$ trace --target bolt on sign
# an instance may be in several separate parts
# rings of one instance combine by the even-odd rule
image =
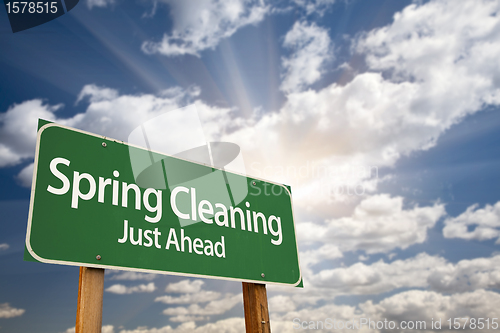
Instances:
[[[119,141],[52,123],[41,121],[38,132],[26,243],[25,259],[47,263],[225,279],[257,283],[269,283],[301,287],[301,280],[290,190],[287,186],[237,174],[211,165],[197,163],[181,158],[166,155]]]

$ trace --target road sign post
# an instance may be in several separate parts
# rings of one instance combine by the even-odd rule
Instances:
[[[80,267],[79,287],[78,292],[77,311],[75,329],[75,333],[100,333],[102,326],[103,289],[104,283],[104,269],[84,267]]]
[[[246,283],[242,282],[243,292],[244,309],[246,333],[270,333],[271,331],[269,316],[266,288],[265,284]]]

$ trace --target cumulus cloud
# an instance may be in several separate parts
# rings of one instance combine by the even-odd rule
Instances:
[[[274,332],[292,333],[298,331],[293,326],[293,319],[298,318],[302,321],[324,322],[326,318],[330,318],[345,322],[354,320],[358,322],[362,318],[369,318],[373,321],[384,321],[384,319],[395,321],[398,326],[403,321],[425,321],[426,329],[430,330],[432,319],[442,318],[443,331],[447,329],[446,318],[496,318],[496,310],[500,304],[500,294],[480,289],[475,291],[450,295],[443,295],[434,291],[412,290],[402,292],[383,299],[377,303],[372,301],[361,302],[358,306],[340,305],[330,303],[318,307],[308,306],[298,309],[285,312],[271,311],[271,327]],[[182,333],[186,332],[235,333],[244,331],[244,318],[229,318],[197,327],[194,322],[185,322],[175,328],[168,326],[157,328],[138,328],[134,330],[122,330],[121,333]],[[358,331],[363,332],[381,332],[364,326]],[[469,326],[462,331],[469,333],[477,332]],[[340,332],[352,332],[352,329],[335,329]]]
[[[115,1],[113,0],[87,0],[86,3],[89,10],[93,8],[93,7],[97,7],[104,8],[115,3]]]
[[[481,241],[496,238],[500,236],[500,201],[493,205],[487,205],[483,208],[478,208],[477,204],[468,207],[465,212],[456,217],[447,218],[444,223],[443,234],[445,238],[460,238],[470,240],[479,240]],[[497,245],[500,241],[500,238],[496,240]],[[472,230],[468,229],[473,226]]]
[[[124,285],[118,284],[113,285],[104,290],[111,293],[120,294],[144,293],[145,292],[150,293],[156,290],[155,284],[152,282],[148,284],[141,284],[136,286],[128,287]]]
[[[480,289],[472,292],[450,295],[444,295],[431,291],[413,290],[402,292],[386,298],[377,303],[370,300],[355,306],[328,304],[318,307],[308,307],[283,314],[275,314],[271,316],[271,322],[272,330],[286,333],[297,332],[296,328],[292,326],[294,318],[299,318],[299,322],[307,321],[306,327],[312,320],[316,326],[318,321],[325,322],[326,318],[334,319],[338,322],[347,322],[360,324],[361,319],[375,321],[394,321],[397,327],[404,321],[425,321],[425,331],[431,331],[431,320],[437,320],[442,319],[442,331],[448,330],[447,318],[495,318],[498,304],[500,306],[500,294]],[[383,332],[383,329],[373,329],[373,323],[371,328],[364,325],[357,331],[364,332]],[[464,331],[473,333],[478,329],[467,325]],[[345,327],[334,330],[341,332],[350,332],[354,330]],[[410,332],[411,330],[401,330],[401,332]]]
[[[0,306],[0,318],[10,318],[20,316],[26,311],[24,309],[20,309],[14,308],[9,305],[9,303],[1,303]]]
[[[433,227],[440,217],[445,214],[444,205],[436,203],[432,206],[422,207],[416,206],[410,209],[403,209],[403,197],[391,197],[385,193],[364,198],[355,208],[352,216],[329,220],[324,223],[305,222],[297,225],[298,240],[307,243],[332,243],[342,251],[348,251],[363,250],[367,253],[388,252],[396,248],[405,249],[411,245],[424,242],[427,235],[427,230]]]
[[[448,97],[452,106],[456,106],[453,97],[468,89],[470,94],[461,98],[465,103],[462,112],[477,108],[477,102],[498,103],[499,92],[497,84],[494,79],[499,70],[489,62],[497,54],[500,34],[497,14],[500,8],[500,4],[491,0],[465,1],[459,7],[451,0],[438,0],[419,5],[415,3],[405,8],[402,12],[395,14],[394,21],[391,25],[371,31],[361,38],[357,46],[358,51],[365,54],[368,65],[375,70],[391,71],[391,79],[397,82],[402,80],[418,82],[425,87],[439,87],[439,83],[454,82],[453,87],[459,91],[448,91],[454,95]],[[435,91],[436,95],[443,103],[447,102],[440,94],[449,89],[443,86],[441,91]],[[440,112],[449,113],[453,111],[444,109]],[[442,115],[435,110],[437,119]],[[438,68],[440,75],[435,75]],[[460,81],[452,81],[453,77]]]
[[[49,120],[56,120],[55,112],[62,108],[63,104],[53,105],[49,105],[39,99],[35,99],[12,105],[5,113],[0,114],[0,167],[10,166],[19,164],[25,159],[32,158],[35,151],[36,133],[38,118]]]
[[[0,244],[0,250],[6,250],[10,247],[7,243],[4,243]]]
[[[174,322],[193,322],[197,321],[208,320],[210,315],[219,315],[228,311],[242,301],[242,294],[234,295],[229,293],[224,295],[218,292],[202,290],[204,281],[200,280],[193,280],[187,279],[174,283],[170,283],[166,288],[166,292],[177,293],[184,293],[179,296],[164,295],[156,298],[154,302],[161,302],[167,304],[191,304],[188,306],[171,307],[164,310],[163,314],[170,316],[170,320]],[[207,303],[201,306],[197,303]]]
[[[412,4],[395,16],[393,23],[360,36],[355,43],[353,51],[366,58],[367,71],[357,75],[347,84],[341,85],[334,83],[318,91],[308,90],[288,94],[286,102],[278,112],[263,115],[251,124],[228,135],[225,139],[240,144],[248,158],[259,163],[261,173],[265,167],[279,165],[301,167],[307,161],[320,167],[358,165],[364,166],[391,167],[402,156],[433,147],[440,135],[465,117],[483,109],[485,105],[498,105],[500,100],[500,69],[494,65],[500,48],[498,3],[489,1],[464,1],[463,6],[456,6],[456,2],[443,0]],[[329,203],[330,197],[322,191],[332,186],[330,177],[309,176],[302,179],[305,186],[294,193],[305,206],[319,207]],[[279,181],[295,185],[297,181],[278,177]],[[322,196],[313,196],[320,191]]]
[[[440,265],[444,265],[447,261],[442,258],[428,255],[424,253],[415,257],[404,260],[397,260],[391,263],[386,263],[381,260],[370,265],[362,263],[357,263],[349,267],[322,270],[308,278],[309,282],[317,287],[328,289],[337,294],[376,294],[393,290],[405,287],[426,287],[428,284],[427,279],[433,269]]]
[[[356,50],[366,55],[367,63],[372,70],[383,71],[389,76],[392,82],[402,82],[415,83],[418,90],[412,105],[414,112],[428,108],[424,120],[437,129],[446,129],[468,114],[476,112],[485,104],[498,104],[500,100],[499,82],[496,78],[500,74],[500,70],[491,63],[498,53],[500,46],[498,13],[500,4],[493,1],[464,1],[460,7],[453,0],[430,1],[423,5],[412,4],[394,16],[394,21],[391,25],[370,32],[360,39]],[[435,144],[435,138],[428,143]]]
[[[105,87],[101,87],[91,84],[83,87],[79,94],[77,98],[76,103],[77,104],[81,101],[86,98],[92,103],[107,101],[113,100],[119,97],[118,91],[117,90]]]
[[[500,305],[500,294],[489,291],[482,290],[446,296],[435,292],[415,290],[400,293],[385,299],[377,304],[373,304],[371,300],[359,306],[366,313],[370,315],[381,319],[386,318],[400,323],[403,321],[417,321],[422,320],[426,321],[427,329],[431,326],[430,319],[435,319],[442,318],[442,325],[444,329],[448,328],[447,318],[489,318],[495,314],[497,306]],[[466,330],[470,332],[474,332],[478,328],[467,325]],[[462,321],[462,328],[465,322],[465,321]]]
[[[327,9],[332,5],[334,4],[336,0],[294,0],[295,4],[299,6],[304,8],[306,11],[307,15],[316,14],[322,16]]]
[[[103,325],[101,329],[101,333],[114,333],[114,326],[112,325]],[[75,327],[71,327],[73,328],[69,328],[63,333],[75,333],[76,331]]]
[[[333,55],[331,51],[331,41],[327,30],[318,26],[314,23],[310,24],[304,21],[295,23],[290,31],[285,36],[283,45],[287,48],[292,49],[292,54],[288,57],[282,58],[282,65],[285,71],[280,89],[287,93],[300,91],[309,85],[319,80],[322,74],[322,68],[327,61],[333,59]]]
[[[130,280],[132,281],[137,280],[141,280],[150,281],[154,279],[158,276],[157,274],[143,273],[128,271],[119,272],[117,271],[106,270],[106,274],[111,274],[110,280]],[[112,272],[113,273],[108,273],[108,272]]]
[[[31,163],[24,167],[19,174],[15,177],[21,186],[25,187],[29,187],[31,186],[34,168],[34,163]]]
[[[388,262],[381,260],[370,264],[359,262],[347,267],[324,268],[324,264],[315,269],[303,267],[304,279],[307,283],[307,290],[289,290],[277,287],[270,287],[271,292],[277,291],[288,295],[296,306],[308,303],[317,304],[319,300],[330,301],[340,295],[372,295],[390,292],[407,288],[418,288],[429,289],[441,293],[459,293],[472,291],[480,289],[500,289],[500,255],[487,258],[478,258],[470,260],[462,260],[456,263],[450,263],[445,258],[438,256],[432,256],[426,253],[421,253],[416,256],[403,260]]]
[[[268,302],[269,306],[269,312],[272,313],[276,312],[280,313],[293,311],[296,309],[296,305],[292,298],[288,296],[280,295],[279,295],[269,298]]]
[[[142,50],[149,54],[157,53],[169,56],[176,56],[188,54],[199,56],[200,51],[207,49],[214,49],[222,39],[230,37],[239,29],[245,26],[258,23],[262,20],[269,9],[262,0],[239,0],[223,1],[219,0],[189,1],[178,1],[164,0],[170,7],[170,11],[174,26],[170,34],[165,33],[161,41],[147,41],[143,43]]]
[[[430,290],[437,293],[452,294],[467,292],[483,289],[500,289],[500,255],[493,256],[488,258],[478,258],[470,260],[462,260],[456,263],[452,263],[440,256],[421,253],[416,256],[403,260],[397,260],[390,262],[380,260],[371,264],[359,262],[347,267],[325,268],[329,266],[327,262],[322,262],[315,268],[301,266],[307,289],[293,289],[270,285],[268,291],[277,298],[272,303],[278,313],[294,311],[285,309],[295,307],[295,311],[326,302],[331,302],[337,297],[343,295],[375,295],[383,293],[395,292],[406,289],[421,289]]]
[[[68,119],[56,120],[60,123],[66,124],[73,127],[84,129],[92,129],[92,132],[104,135],[119,140],[126,141],[131,131],[141,124],[150,119],[169,111],[177,109],[186,104],[191,98],[196,96],[197,91],[176,89],[165,94],[154,95],[150,94],[126,95],[120,95],[116,90],[104,87],[100,87],[93,85],[85,85],[78,97],[79,101],[88,100],[89,104],[85,112]],[[204,105],[200,103],[200,108],[203,109]]]
[[[204,307],[197,304],[192,304],[187,307],[176,307],[168,308],[163,311],[163,314],[171,316],[170,321],[191,321],[206,320],[211,315],[220,315],[230,310],[238,304],[242,303],[242,294],[235,295],[228,293],[222,298],[208,302]]]
[[[429,287],[435,290],[446,293],[470,291],[477,289],[500,289],[500,254],[489,258],[478,258],[470,260],[462,260],[455,264],[447,264],[434,268],[427,279]]]
[[[193,321],[183,323],[175,328],[168,325],[160,328],[137,328],[133,330],[121,330],[120,333],[192,333],[239,333],[245,331],[245,326],[243,318],[228,318],[213,323],[209,323],[201,326],[197,326]]]
[[[165,290],[166,292],[179,293],[196,293],[200,292],[202,285],[203,287],[204,281],[200,280],[193,280],[185,279],[187,280],[182,280],[176,283],[172,283],[168,284]]]
[[[184,294],[180,296],[176,297],[168,295],[157,297],[154,302],[161,302],[167,304],[183,304],[202,303],[211,301],[219,299],[221,295],[220,293],[214,291],[210,291],[200,290],[200,291],[188,294]]]
[[[312,249],[300,252],[300,261],[302,268],[307,270],[311,266],[323,261],[336,259],[344,256],[337,245],[327,243],[315,249]],[[301,228],[299,231],[299,235],[301,234],[302,226],[304,224],[297,224],[301,226]]]
[[[35,153],[36,133],[38,118],[56,122],[60,124],[81,129],[123,141],[127,141],[129,135],[133,129],[148,120],[169,111],[177,109],[191,102],[199,93],[199,89],[195,88],[186,89],[172,88],[155,95],[148,94],[128,95],[121,95],[114,89],[92,85],[85,85],[79,95],[77,102],[85,101],[89,103],[86,111],[69,118],[58,117],[56,113],[63,105],[50,105],[39,99],[35,99],[11,106],[6,113],[0,114],[0,167],[6,167],[16,165],[32,159]],[[214,140],[221,134],[219,125],[223,127],[230,123],[228,115],[231,109],[223,109],[209,106],[200,101],[194,101],[199,115],[203,117],[206,128],[206,138]],[[29,164],[17,175],[17,179],[21,185],[29,187],[31,183],[33,165]]]

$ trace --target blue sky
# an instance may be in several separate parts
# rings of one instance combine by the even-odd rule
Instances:
[[[500,100],[500,2],[483,0],[457,1],[322,0],[308,1],[158,1],[82,0],[71,12],[45,24],[13,35],[5,11],[0,10],[0,262],[0,332],[71,332],[75,321],[79,268],[22,261],[38,117],[125,141],[135,127],[155,116],[157,107],[174,110],[193,103],[205,115],[208,140],[234,142],[241,147],[247,173],[292,185],[304,289],[267,286],[273,332],[295,332],[293,318],[308,321],[370,319],[402,321],[458,318],[495,318],[500,302],[500,253],[500,197],[499,186]],[[244,329],[241,283],[160,275],[106,273],[102,332],[239,332]],[[283,172],[287,168],[305,173]],[[326,176],[317,170],[329,170]]]

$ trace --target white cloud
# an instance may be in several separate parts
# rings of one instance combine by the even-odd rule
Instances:
[[[104,325],[103,327],[102,325],[101,333],[114,333],[114,327],[111,325]]]
[[[79,94],[75,104],[77,104],[84,99],[88,98],[91,103],[106,101],[110,101],[115,99],[119,97],[118,91],[114,89],[104,87],[100,87],[93,84],[85,85]]]
[[[177,316],[170,317],[169,320],[173,322],[187,322],[204,321],[209,319],[209,317],[200,316],[184,315],[175,315]]]
[[[319,167],[359,165],[363,166],[390,167],[402,156],[434,146],[441,134],[468,115],[483,110],[485,105],[498,105],[500,101],[500,68],[494,65],[500,50],[499,15],[495,15],[499,4],[495,2],[471,0],[458,7],[454,1],[432,1],[422,4],[414,3],[396,16],[392,24],[359,36],[354,49],[361,55],[366,55],[368,71],[357,75],[345,85],[332,84],[318,91],[311,90],[287,94],[287,102],[278,112],[266,114],[227,136],[223,139],[240,144],[246,157],[261,166],[260,173],[268,166],[302,167],[308,162]],[[328,193],[336,184],[332,178],[311,176],[296,180],[283,177],[276,179],[292,185],[298,202],[305,208],[321,209],[331,203],[332,196]],[[357,185],[364,179],[359,177]]]
[[[141,284],[136,286],[128,287],[124,285],[118,284],[113,285],[104,290],[106,291],[117,294],[124,294],[141,293],[145,292],[150,293],[156,290],[156,288],[154,282],[152,282],[148,284]]]
[[[299,310],[293,311],[283,314],[271,313],[271,330],[274,332],[281,332],[288,333],[308,330],[310,322],[313,321],[316,328],[319,321],[325,322],[326,318],[334,319],[337,321],[345,321],[343,322],[354,320],[356,321],[363,317],[366,317],[366,314],[360,311],[355,306],[341,305],[336,305],[331,303],[318,307],[306,307]],[[294,328],[294,320],[300,322],[307,322],[305,325],[306,329]],[[360,329],[352,329],[348,331],[369,332],[377,332],[377,330],[367,330],[365,327]],[[347,332],[347,329],[341,329],[337,327],[334,331]],[[312,325],[310,331],[314,330]],[[376,319],[374,316],[372,319]]]
[[[126,141],[131,131],[141,124],[150,119],[166,112],[180,108],[180,104],[191,98],[191,90],[177,90],[175,94],[170,94],[167,96],[146,94],[132,95],[120,95],[112,89],[90,85],[86,85],[82,90],[79,96],[79,101],[88,98],[89,104],[85,113],[78,114],[69,119],[63,120],[67,125],[78,128],[85,129],[92,129],[92,132],[104,135],[119,140]],[[58,119],[59,124],[62,121]]]
[[[500,44],[497,14],[500,8],[500,4],[495,1],[483,0],[477,1],[473,0],[463,1],[459,7],[453,0],[436,0],[421,5],[413,4],[394,16],[394,21],[391,25],[371,31],[362,38],[357,45],[358,51],[367,54],[367,62],[371,69],[377,70],[392,71],[391,78],[396,82],[401,80],[418,82],[424,88],[435,88],[435,91],[426,91],[429,97],[434,96],[432,104],[441,101],[441,108],[432,108],[429,121],[442,119],[443,114],[448,118],[473,111],[485,103],[498,103],[499,99],[498,82],[494,79],[500,71],[492,62],[498,54]],[[442,84],[453,82],[452,89],[447,85]],[[457,109],[459,101],[465,104]],[[449,126],[450,122],[444,122],[442,126]],[[466,96],[460,95],[465,91],[469,92]],[[414,105],[421,108],[427,105]],[[450,93],[445,98],[444,93]],[[453,109],[446,109],[449,105]],[[453,101],[456,96],[458,101]]]
[[[334,4],[336,0],[294,0],[294,1],[298,6],[303,7],[306,11],[307,15],[315,14],[319,14],[321,17],[327,9],[332,5]]]
[[[293,311],[296,309],[296,305],[292,298],[288,296],[280,295],[279,295],[269,298],[268,302],[269,308],[269,312],[272,313],[276,312],[280,313]]]
[[[405,321],[425,321],[426,331],[433,331],[431,327],[431,319],[435,321],[441,319],[442,325],[441,330],[448,331],[447,318],[496,318],[497,309],[500,304],[500,294],[491,291],[479,290],[462,294],[444,295],[430,291],[410,290],[386,298],[377,303],[368,301],[355,306],[328,304],[318,307],[307,307],[296,311],[292,311],[285,314],[271,314],[271,327],[274,332],[290,333],[299,331],[293,325],[293,320],[298,317],[300,322],[304,321],[317,323],[319,321],[325,322],[326,318],[335,319],[337,323],[355,322],[358,326],[362,318],[376,322],[393,321],[398,325]],[[373,332],[382,332],[390,330],[377,329],[369,328],[366,324],[357,329],[338,328],[334,331],[345,333],[355,330],[364,333]],[[477,325],[475,329],[469,328],[460,330],[470,333],[477,332]],[[408,332],[416,330],[406,330],[400,329],[401,332]]]
[[[103,325],[101,329],[101,333],[114,333],[114,326],[112,325]],[[73,328],[69,328],[63,333],[75,333],[76,330],[75,327],[71,327]]]
[[[492,318],[489,316],[495,316],[497,307],[500,306],[500,294],[490,291],[481,290],[460,294],[456,294],[448,296],[429,291],[411,290],[387,298],[374,305],[370,300],[359,307],[367,314],[381,319],[386,318],[400,323],[402,321],[410,321],[425,320],[427,325],[428,330],[431,325],[430,319],[435,319],[442,318],[442,329],[448,329],[447,318]],[[476,325],[475,329],[467,327],[465,331],[474,332],[478,329]]]
[[[45,104],[39,98],[11,106],[6,113],[0,114],[0,167],[6,167],[16,165],[33,158],[35,151],[36,133],[38,118],[81,129],[116,139],[126,141],[132,130],[149,119],[169,111],[177,109],[192,101],[199,93],[199,89],[195,88],[184,90],[177,87],[169,89],[156,95],[145,94],[133,95],[121,95],[115,90],[108,88],[91,85],[85,85],[79,95],[78,102],[88,100],[89,104],[85,112],[76,115],[70,118],[58,118],[55,112],[63,106]],[[205,121],[207,139],[212,139],[221,134],[220,128],[214,124],[224,126],[229,123],[228,115],[231,110],[212,107],[198,101],[194,101],[198,111]],[[32,165],[28,165],[18,174],[17,179],[24,186],[30,186],[32,174]]]
[[[348,267],[324,268],[314,271],[309,268],[303,268],[304,280],[307,284],[307,291],[302,291],[279,289],[282,293],[289,293],[296,304],[316,303],[320,300],[328,301],[340,295],[364,295],[385,293],[404,288],[424,288],[443,293],[453,293],[473,291],[479,289],[500,289],[500,255],[487,258],[478,258],[470,260],[462,260],[454,264],[439,256],[432,256],[425,253],[421,253],[414,257],[403,260],[396,260],[389,263],[382,260],[369,264],[359,262]]]
[[[214,49],[222,39],[227,38],[234,34],[237,30],[245,26],[258,23],[262,20],[269,9],[262,0],[232,0],[228,1],[214,0],[204,0],[178,1],[164,0],[170,7],[171,14],[174,24],[171,34],[164,34],[163,38],[160,42],[148,41],[142,44],[142,50],[149,54],[157,53],[169,56],[175,56],[189,54],[199,56],[199,52],[208,49]]]
[[[304,251],[300,251],[300,262],[302,270],[302,274],[305,274],[304,270],[308,271],[311,266],[323,261],[336,259],[343,257],[343,255],[339,248],[335,244],[326,243],[318,248]],[[297,225],[302,227],[297,230],[300,238],[303,223]]]
[[[161,302],[167,304],[183,304],[202,303],[211,301],[219,299],[221,295],[219,292],[201,290],[199,291],[188,294],[184,294],[180,296],[176,297],[168,295],[157,297],[154,302]]]
[[[209,323],[202,326],[197,327],[194,321],[186,322],[173,329],[171,326],[166,326],[159,328],[138,328],[134,330],[121,330],[120,333],[240,333],[245,331],[244,320],[243,318],[228,318],[213,323]]]
[[[187,280],[182,280],[176,283],[172,283],[168,284],[165,290],[166,292],[179,293],[195,293],[200,292],[202,285],[203,287],[204,281],[200,280],[193,280],[185,279]]]
[[[500,254],[489,258],[478,258],[470,260],[462,260],[455,264],[448,264],[437,267],[432,270],[427,280],[430,288],[444,293],[470,291],[477,289],[500,289]]]
[[[428,285],[427,280],[432,270],[438,266],[446,264],[446,260],[442,258],[428,255],[424,253],[405,260],[397,260],[391,263],[386,263],[381,260],[370,265],[362,263],[358,263],[346,268],[339,268],[322,270],[307,279],[311,284],[317,287],[328,289],[338,295],[343,294],[376,294],[393,290],[405,287],[425,287]]]
[[[176,307],[168,308],[163,311],[163,314],[171,316],[170,320],[175,321],[192,320],[197,316],[204,319],[199,320],[203,320],[207,319],[206,316],[215,315],[219,315],[224,313],[230,310],[238,304],[242,303],[242,294],[232,295],[234,294],[227,294],[221,299],[211,301],[202,307],[197,304],[192,304],[187,307]]]
[[[14,308],[9,305],[9,303],[1,303],[0,306],[0,318],[10,318],[20,316],[26,311],[24,309],[20,309]]]
[[[167,304],[191,304],[188,306],[171,307],[164,310],[163,314],[170,316],[169,320],[175,322],[192,322],[205,320],[209,320],[211,315],[218,315],[223,314],[231,309],[237,304],[242,302],[242,294],[234,295],[230,293],[223,295],[219,292],[200,290],[204,283],[202,280],[191,280],[187,279],[176,283],[169,284],[166,288],[166,292],[179,293],[185,293],[179,296],[172,296],[168,295],[157,297],[154,302],[161,302]],[[199,303],[207,303],[203,306],[197,305]]]
[[[300,91],[319,80],[322,74],[322,68],[326,62],[333,59],[333,54],[331,48],[331,41],[326,29],[319,27],[314,23],[310,24],[306,22],[296,22],[292,28],[285,36],[283,45],[288,48],[293,50],[291,56],[282,58],[282,62],[285,72],[280,89],[287,93]]]
[[[483,208],[478,208],[477,204],[468,207],[466,211],[458,216],[453,218],[451,217],[446,219],[444,223],[443,234],[445,238],[460,238],[470,240],[480,240],[480,241],[499,237],[496,243],[500,243],[500,201],[493,206],[487,205]],[[473,230],[469,231],[469,226],[474,226]]]
[[[86,0],[86,3],[89,10],[93,8],[94,7],[98,7],[103,8],[108,6],[114,4],[115,1],[113,0]]]
[[[307,308],[307,304],[314,305],[332,302],[337,297],[343,295],[374,295],[415,288],[431,290],[438,293],[453,294],[473,291],[483,289],[500,289],[500,255],[487,258],[478,258],[470,260],[462,260],[456,263],[450,263],[444,258],[436,255],[432,256],[425,253],[421,253],[414,257],[403,260],[397,260],[390,262],[379,261],[369,264],[359,262],[348,267],[326,268],[332,265],[322,261],[314,270],[303,266],[302,271],[306,289],[288,288],[270,285],[267,291],[272,294],[284,297],[277,298],[273,301],[274,311],[281,313],[290,311],[279,310],[286,306],[293,307],[297,310]]]
[[[6,250],[10,247],[7,243],[4,243],[0,244],[0,250]]]
[[[137,280],[141,280],[150,281],[154,279],[158,276],[157,274],[143,273],[134,272],[130,271],[126,271],[122,272],[115,271],[113,272],[116,273],[111,275],[110,280],[128,280],[132,281]],[[110,274],[111,270],[106,270],[106,273]]]
[[[16,177],[21,186],[26,187],[31,187],[32,180],[34,168],[34,163],[31,163],[24,167],[21,171]]]
[[[412,107],[416,112],[427,109],[425,123],[437,129],[447,129],[466,115],[473,113],[482,108],[484,104],[498,104],[500,100],[499,83],[497,79],[500,69],[492,63],[500,50],[500,36],[498,12],[500,8],[500,3],[492,1],[463,1],[459,7],[453,0],[430,1],[423,5],[412,4],[394,16],[394,21],[391,25],[370,32],[359,41],[357,48],[359,52],[365,53],[367,63],[372,70],[381,70],[390,74],[391,82],[414,82],[418,88]],[[435,144],[436,137],[428,143]]]
[[[435,203],[433,206],[423,207],[416,206],[410,209],[403,209],[403,197],[392,197],[385,194],[379,194],[364,199],[354,210],[352,216],[329,220],[324,224],[309,222],[297,224],[297,232],[299,241],[310,243],[332,243],[342,251],[350,251],[363,250],[367,253],[388,252],[396,248],[406,249],[410,245],[425,242],[427,235],[427,230],[433,227],[440,217],[445,214],[444,205]]]
[[[20,163],[25,159],[32,158],[34,154],[38,118],[49,120],[55,120],[55,112],[61,108],[62,104],[52,106],[44,103],[41,99],[35,99],[12,105],[5,113],[0,114],[0,167],[12,166]]]

